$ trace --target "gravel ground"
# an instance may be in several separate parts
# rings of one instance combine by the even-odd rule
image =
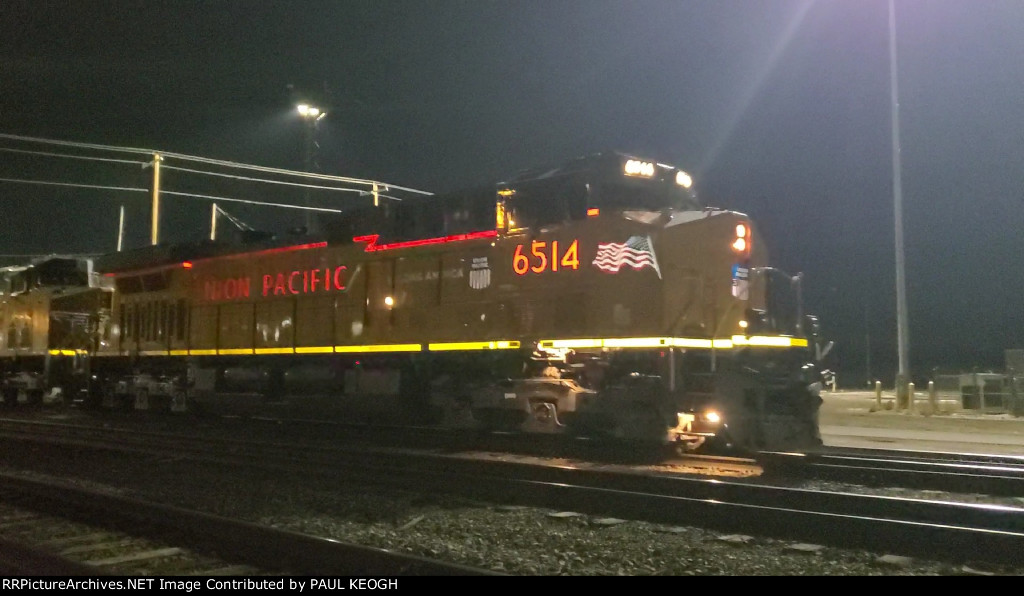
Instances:
[[[5,444],[5,471],[27,471],[106,488],[123,494],[340,540],[410,553],[520,575],[560,575],[583,576],[620,575],[803,575],[826,576],[892,575],[1023,574],[1015,570],[987,569],[980,565],[960,566],[855,550],[835,549],[752,536],[726,535],[694,527],[673,527],[634,521],[596,518],[574,513],[469,501],[450,497],[348,485],[342,477],[331,482],[280,474],[193,464],[172,457],[129,460],[101,454],[60,457],[50,451]]]

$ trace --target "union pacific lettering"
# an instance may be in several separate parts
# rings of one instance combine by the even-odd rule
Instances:
[[[263,297],[321,293],[346,290],[346,266],[342,265],[334,268],[282,271],[261,275],[261,289]],[[249,276],[220,279],[207,279],[202,286],[202,298],[206,301],[223,301],[249,299],[252,284]]]
[[[241,278],[219,279],[214,279],[206,280],[203,285],[203,298],[207,301],[213,301],[234,300],[248,298],[250,294],[250,281],[248,277],[239,277]]]

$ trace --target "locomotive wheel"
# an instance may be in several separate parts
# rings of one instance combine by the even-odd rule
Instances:
[[[545,402],[534,402],[531,406],[531,414],[535,421],[544,424],[557,424],[557,415],[556,408],[553,404]]]
[[[702,438],[698,440],[683,440],[672,443],[674,455],[683,456],[699,453],[705,453],[708,449],[706,441]]]

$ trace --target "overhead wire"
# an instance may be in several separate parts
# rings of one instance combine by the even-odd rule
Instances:
[[[155,150],[76,142],[0,133],[0,139],[5,139],[24,142],[33,142],[43,144],[136,154],[142,154],[150,156],[157,154],[165,159],[171,158],[202,163],[224,167],[321,180],[343,182],[368,186],[379,185],[416,194],[429,195],[434,193],[417,189],[372,180],[330,175],[268,167],[177,153]]]
[[[101,185],[96,185],[80,183],[71,183],[48,181],[33,180],[6,178],[0,178],[0,182],[8,182],[32,184],[72,187],[106,190],[137,192],[149,192],[149,189],[143,188],[121,187]]]
[[[165,164],[160,167],[166,170],[173,170],[204,175],[222,177],[247,181],[282,185],[289,186],[334,191],[364,194],[370,192],[365,190],[359,189],[343,188],[284,181],[249,177],[223,173],[171,166]]]
[[[167,190],[161,190],[160,194],[224,201],[266,206],[338,213],[342,213],[340,209],[325,208],[260,201],[240,199]],[[58,186],[107,190],[148,193],[151,189],[143,188],[122,187],[88,184],[6,178],[0,178],[0,182],[7,182]]]
[[[124,159],[104,158],[92,156],[73,155],[48,152],[24,150],[4,147],[0,147],[0,151],[14,153],[53,157],[94,161],[105,162],[121,163],[133,165],[144,165],[148,162],[142,161],[128,160]]]
[[[295,205],[280,203],[258,201],[217,196],[194,193],[189,193],[177,191],[161,190],[159,194],[164,195],[181,196],[185,197],[205,199],[220,201],[234,202],[262,206],[270,206],[303,210],[337,213],[342,213],[342,210],[329,208]]]
[[[0,139],[4,140],[49,145],[80,150],[112,152],[140,156],[147,156],[145,160],[125,159],[24,149],[13,147],[0,147],[0,152],[42,157],[133,165],[144,168],[151,167],[156,156],[161,157],[161,168],[202,176],[212,176],[248,182],[271,184],[332,192],[356,193],[360,197],[375,197],[402,202],[403,198],[392,193],[397,191],[429,196],[434,193],[378,181],[310,172],[303,172],[157,150],[70,141],[0,133]],[[330,213],[343,213],[341,209],[246,199],[164,189],[160,189],[160,194],[164,195],[269,207],[273,207]],[[223,168],[244,170],[316,181],[341,183],[358,187],[351,188],[273,179],[200,169],[168,164],[166,160],[179,160]],[[113,191],[149,193],[152,189],[144,188],[7,177],[0,177],[0,182],[16,183]],[[254,229],[216,205],[216,211],[222,214],[237,228],[250,230]]]

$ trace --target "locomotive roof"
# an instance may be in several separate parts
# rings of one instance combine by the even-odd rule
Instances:
[[[65,263],[71,261],[81,264],[86,262],[92,255],[60,255],[54,254],[45,256],[32,258],[26,263],[19,264],[0,267],[0,274],[8,273],[15,273],[31,269],[45,269],[51,267],[53,263]]]
[[[556,166],[537,167],[526,169],[499,183],[499,185],[551,178],[586,171],[604,171],[614,167],[617,174],[624,160],[633,159],[641,161],[656,163],[656,161],[617,151],[604,151],[581,156],[564,162]]]
[[[221,242],[207,241],[151,246],[103,255],[95,259],[94,270],[100,273],[115,273],[139,270],[206,258],[298,245],[309,242],[336,239],[350,240],[355,235],[382,232],[375,227],[382,225],[382,219],[389,219],[388,209],[381,210],[368,206],[349,210],[340,217],[324,222],[324,234],[316,237],[311,236],[278,238],[270,236],[253,238],[239,242]],[[621,175],[622,164],[627,160],[637,160],[674,171],[678,168],[618,151],[604,151],[574,158],[555,166],[539,167],[523,170],[508,179],[420,199],[435,202],[440,207],[449,199],[457,199],[472,195],[480,198],[505,186],[581,173],[593,173],[597,176],[609,174]],[[346,225],[353,221],[359,222],[359,229],[349,229]],[[409,208],[421,201],[407,202]],[[368,226],[375,229],[360,229]]]
[[[111,253],[97,257],[94,263],[94,270],[100,273],[113,273],[143,269],[205,258],[255,251],[286,246],[292,246],[302,243],[303,239],[267,237],[250,242],[220,242],[208,241],[150,246],[119,252]]]

